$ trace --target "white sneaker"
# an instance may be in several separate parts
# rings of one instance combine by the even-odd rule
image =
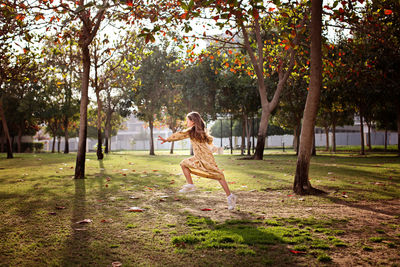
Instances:
[[[179,190],[179,193],[186,193],[196,191],[196,187],[192,184],[186,184],[181,188],[183,189]]]
[[[228,210],[233,210],[235,208],[237,199],[237,196],[233,194],[230,194],[227,198],[228,206]]]

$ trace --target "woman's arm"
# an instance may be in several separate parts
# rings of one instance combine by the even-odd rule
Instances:
[[[189,138],[189,131],[185,130],[186,131],[177,132],[173,134],[169,137],[165,139],[160,136],[158,136],[158,140],[163,142],[160,144],[166,143],[164,142],[169,142],[182,140],[188,138]]]

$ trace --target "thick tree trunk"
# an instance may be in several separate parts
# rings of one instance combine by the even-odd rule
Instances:
[[[69,120],[68,116],[65,116],[64,123],[64,130],[65,128],[64,137],[65,141],[64,154],[68,154],[69,152],[69,135],[68,130]]]
[[[360,111],[360,125],[361,141],[361,150],[360,154],[363,155],[365,155],[365,148],[364,143],[365,145],[364,134],[364,124],[362,114]]]
[[[334,123],[332,126],[332,148],[333,152],[337,153],[336,152],[336,126]]]
[[[153,132],[153,121],[151,120],[149,121],[150,135],[150,155],[155,155],[154,150]]]
[[[18,127],[17,142],[17,152],[19,153],[23,152],[21,151],[22,135],[22,129],[19,125]]]
[[[246,117],[248,116],[244,115],[243,114],[242,121],[242,127],[241,144],[241,155],[244,155],[245,149],[245,142],[246,142],[245,140],[246,136],[245,138],[246,132]]]
[[[7,123],[3,106],[3,96],[1,96],[0,99],[0,115],[2,123],[4,133],[6,140],[7,146],[6,144],[7,150],[7,159],[9,159],[13,158],[13,154],[11,138],[10,139],[9,131]]]
[[[85,179],[85,165],[86,149],[87,143],[86,145],[87,133],[87,108],[89,100],[88,97],[89,75],[90,71],[90,58],[89,47],[83,44],[82,49],[83,72],[82,75],[81,95],[80,112],[80,118],[79,139],[77,157],[76,162],[75,175],[75,179]]]
[[[97,158],[98,160],[102,160],[104,157],[102,149],[102,141],[101,120],[102,102],[100,98],[99,92],[100,91],[96,90],[96,96],[98,109],[97,112],[97,140],[98,138],[97,147]]]
[[[268,125],[268,124],[270,113],[269,111],[265,109],[265,110],[262,111],[261,119],[258,133],[257,138],[257,143],[256,150],[254,155],[254,159],[257,160],[262,160],[265,146],[265,141]]]
[[[311,23],[311,61],[309,91],[307,97],[304,113],[303,122],[301,133],[299,153],[297,161],[296,171],[293,189],[296,194],[307,194],[321,192],[321,191],[314,189],[309,182],[309,169],[314,130],[315,123],[320,96],[320,91],[322,80],[322,63],[321,40],[322,16],[322,0],[312,0]]]
[[[329,151],[329,129],[328,127],[324,127],[325,131],[326,139],[326,146],[325,151]]]

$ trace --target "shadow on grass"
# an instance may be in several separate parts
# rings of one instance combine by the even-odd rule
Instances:
[[[92,242],[96,239],[96,233],[92,225],[96,222],[85,224],[78,224],[77,222],[87,219],[89,209],[86,198],[86,179],[75,179],[75,193],[72,203],[71,230],[71,234],[65,242],[65,249],[63,255],[64,255],[61,266],[91,266],[99,262],[99,258],[102,258],[102,255],[109,254],[111,249],[105,245],[100,248],[96,248],[92,246]]]
[[[334,203],[350,207],[350,208],[354,208],[373,212],[374,213],[386,215],[391,216],[400,216],[400,206],[396,207],[392,206],[390,210],[383,208],[387,207],[387,204],[383,205],[379,204],[383,202],[381,200],[380,203],[373,202],[375,203],[367,203],[363,204],[355,202],[349,202],[336,197],[331,196],[327,195],[321,195],[321,198],[322,197],[329,200]]]

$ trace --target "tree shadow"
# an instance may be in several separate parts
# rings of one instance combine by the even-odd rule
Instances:
[[[369,211],[380,214],[391,216],[400,216],[400,204],[396,205],[399,207],[395,208],[392,203],[390,210],[387,205],[384,205],[382,200],[378,202],[370,203],[365,203],[365,204],[353,202],[349,202],[339,198],[328,195],[319,195],[322,197],[329,200],[334,203],[352,208],[360,209],[362,210]]]
[[[89,253],[87,253],[89,248],[90,234],[89,227],[91,226],[76,223],[85,219],[87,207],[86,198],[86,179],[74,179],[75,187],[75,192],[74,197],[72,203],[72,209],[71,226],[72,230],[71,234],[69,238],[66,242],[65,248],[64,257],[62,261],[62,266],[80,266],[80,263],[84,262],[88,262],[86,258]]]

